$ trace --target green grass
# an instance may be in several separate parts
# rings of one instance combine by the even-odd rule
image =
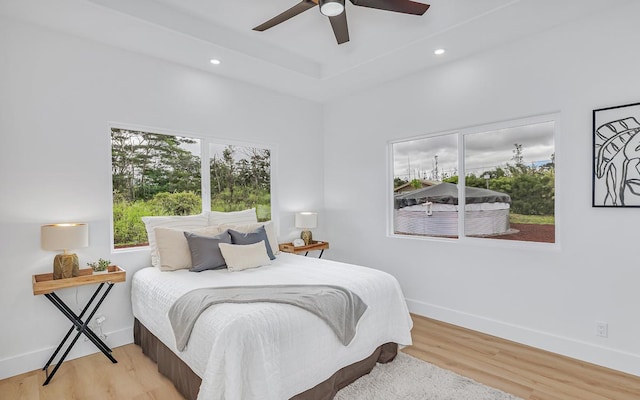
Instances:
[[[540,224],[555,225],[555,217],[552,215],[542,215],[544,216],[536,215],[526,215],[510,213],[510,223],[515,224]]]

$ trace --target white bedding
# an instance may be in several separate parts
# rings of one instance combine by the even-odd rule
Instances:
[[[389,342],[410,346],[412,324],[405,301],[397,280],[385,272],[353,265],[289,254],[281,254],[268,266],[231,273],[227,269],[195,273],[184,270],[164,272],[152,267],[141,269],[133,277],[132,299],[134,316],[190,366],[202,379],[198,400],[279,400],[288,399],[324,381],[339,369],[367,357],[380,345]],[[368,306],[358,325],[356,336],[349,346],[343,346],[333,331],[317,316],[291,305],[266,303],[246,304],[220,304],[211,307],[204,312],[196,323],[186,350],[182,352],[176,350],[175,342],[167,314],[172,303],[183,294],[196,288],[222,286],[282,284],[313,284],[340,285],[357,293]]]

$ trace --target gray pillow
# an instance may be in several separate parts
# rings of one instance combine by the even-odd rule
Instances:
[[[267,252],[270,259],[273,260],[276,258],[274,255],[269,242],[264,225],[251,232],[245,233],[240,232],[230,229],[228,231],[231,238],[232,244],[236,244],[243,245],[254,244],[264,240]]]
[[[204,236],[189,232],[183,232],[188,243],[191,255],[192,266],[189,271],[196,272],[201,272],[207,270],[226,268],[226,264],[219,248],[219,243],[231,244],[231,238],[227,230],[213,237],[208,236]]]

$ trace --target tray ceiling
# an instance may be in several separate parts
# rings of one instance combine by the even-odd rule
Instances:
[[[346,4],[351,41],[337,46],[328,20],[315,7],[265,32],[251,31],[254,27],[296,4],[299,0],[58,0],[2,0],[0,4],[0,14],[38,24],[223,76],[248,82],[296,96],[322,102],[379,84],[416,71],[455,60],[535,34],[611,7],[625,4],[632,0],[436,0],[424,1],[432,6],[424,16],[405,15]],[[447,51],[442,57],[434,55],[433,50],[444,47]],[[223,62],[216,66],[210,64],[211,57]]]

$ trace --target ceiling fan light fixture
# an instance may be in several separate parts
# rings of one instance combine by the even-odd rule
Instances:
[[[339,15],[344,12],[345,7],[344,0],[319,0],[318,5],[319,3],[320,12],[327,17],[331,17]]]

